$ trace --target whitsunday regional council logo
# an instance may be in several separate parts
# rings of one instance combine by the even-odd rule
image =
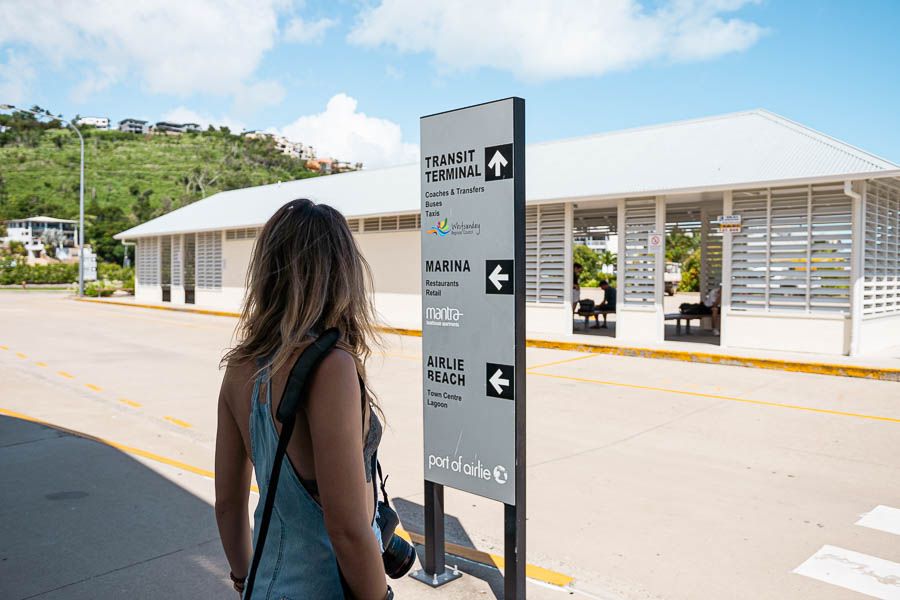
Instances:
[[[427,230],[428,234],[444,237],[448,235],[480,235],[480,223],[473,221],[468,223],[462,222],[455,222],[451,224],[447,217],[437,222],[435,226]]]
[[[448,470],[455,473],[460,473],[466,476],[487,481],[493,480],[497,483],[501,485],[505,484],[508,480],[508,472],[506,468],[501,465],[497,465],[492,469],[484,465],[480,460],[476,460],[469,462],[465,461],[461,455],[451,459],[450,455],[440,456],[430,454],[428,458],[428,468]]]
[[[448,327],[459,327],[463,314],[460,310],[454,307],[447,306],[443,307],[425,307],[425,325]]]

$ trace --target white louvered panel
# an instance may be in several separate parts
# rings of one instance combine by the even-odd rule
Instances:
[[[733,213],[742,215],[742,232],[732,234],[732,308],[739,310],[761,310],[819,312],[847,312],[850,306],[851,200],[843,192],[842,186],[833,184],[740,192],[734,195]]]
[[[214,231],[197,233],[196,262],[197,266],[196,273],[196,284],[198,288],[213,289],[220,289],[222,284],[222,239],[221,232]]]
[[[236,240],[253,239],[256,237],[258,229],[254,228],[245,228],[241,229],[229,230],[225,232],[225,239],[228,241]]]
[[[183,285],[182,270],[182,265],[183,261],[182,256],[182,235],[173,235],[171,238],[171,260],[172,286],[179,286]]]
[[[624,283],[623,299],[626,304],[646,305],[655,302],[656,280],[656,260],[654,252],[649,248],[649,235],[656,231],[656,202],[654,198],[625,199],[625,229],[623,233],[625,244],[624,271]]]
[[[776,189],[771,191],[769,241],[769,293],[768,308],[780,311],[791,310],[805,311],[807,307],[807,290],[809,219],[809,190],[805,187],[800,188]]]
[[[408,215],[403,215],[399,216],[398,225],[398,230],[415,230],[419,229],[419,224],[420,214],[410,214]]]
[[[740,232],[732,233],[732,281],[731,302],[733,310],[765,309],[767,301],[766,290],[767,286],[768,226],[768,193],[765,189],[743,192],[736,192],[733,197],[733,214],[742,216],[742,228]]]
[[[359,231],[359,226],[360,224],[359,219],[351,219],[347,220],[350,231],[353,233],[358,233]]]
[[[900,187],[896,180],[883,181],[877,180],[868,182],[866,194],[865,215],[864,272],[863,312],[864,316],[900,313]]]
[[[159,237],[148,237],[137,240],[137,257],[136,262],[138,283],[143,286],[160,285],[159,260]]]
[[[368,218],[364,218],[362,223],[364,232],[372,232],[380,230],[380,219],[377,217],[372,217]]]
[[[525,235],[526,241],[526,302],[532,303],[537,302],[538,293],[537,289],[538,275],[538,206],[527,206],[526,211],[525,227],[526,231]]]
[[[842,185],[822,185],[811,187],[811,197],[809,265],[809,311],[814,312],[832,311],[839,312],[849,312],[851,299],[852,211],[852,200],[844,194]]]
[[[565,260],[565,210],[563,204],[533,206],[526,208],[526,298],[527,302],[551,303],[555,304],[564,302]]]
[[[706,295],[712,290],[718,288],[722,282],[722,265],[723,253],[722,234],[710,229],[701,240],[703,247],[701,252],[706,264],[704,271],[704,279],[701,283],[701,292]]]

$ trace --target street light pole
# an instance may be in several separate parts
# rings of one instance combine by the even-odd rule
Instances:
[[[28,109],[18,108],[9,104],[0,104],[0,110],[17,110],[31,114],[37,117],[50,117],[64,123],[74,130],[78,136],[80,143],[80,174],[79,197],[79,296],[84,297],[84,247],[85,243],[84,232],[84,172],[85,156],[84,139],[78,128],[71,121],[52,115],[48,111],[38,112]]]

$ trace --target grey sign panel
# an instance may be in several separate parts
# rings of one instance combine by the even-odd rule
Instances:
[[[524,139],[514,139],[524,128],[524,101],[512,98],[421,118],[421,135],[424,445],[425,479],[513,505],[516,501],[517,426],[524,426],[524,419],[517,420],[517,406],[524,395],[523,357],[524,327]]]

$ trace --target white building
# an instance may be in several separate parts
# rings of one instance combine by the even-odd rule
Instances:
[[[131,118],[126,118],[119,122],[118,129],[123,132],[139,134],[144,134],[149,133],[150,127],[147,121]]]
[[[292,141],[282,136],[270,132],[254,131],[250,131],[241,134],[248,139],[267,139],[272,140],[277,150],[282,154],[296,158],[306,160],[310,160],[315,158],[315,152],[313,148],[302,143]]]
[[[85,125],[94,127],[100,129],[108,129],[110,124],[109,118],[103,117],[80,117],[76,122],[77,125]]]
[[[836,354],[871,353],[900,340],[900,166],[763,110],[747,112],[532,145],[526,150],[527,328],[530,334],[572,335],[571,268],[573,240],[599,231],[618,236],[618,307],[615,336],[632,343],[664,342],[666,314],[663,308],[665,249],[650,247],[650,235],[682,222],[700,233],[702,241],[701,292],[722,286],[722,346]],[[168,301],[234,311],[240,306],[247,265],[256,232],[281,204],[301,196],[332,205],[345,214],[374,273],[376,303],[384,323],[401,328],[421,328],[420,185],[418,164],[356,172],[219,193],[116,235],[117,239],[137,241],[137,296],[140,301]],[[717,234],[715,220],[724,214],[741,218],[740,231]]]
[[[23,243],[30,259],[39,258],[44,251],[44,239],[49,238],[48,231],[59,232],[51,234],[56,240],[56,258],[63,260],[77,256],[78,235],[77,221],[60,219],[44,216],[38,216],[22,219],[16,219],[5,221],[6,235],[0,238],[0,242],[5,243],[12,241],[17,241]]]

